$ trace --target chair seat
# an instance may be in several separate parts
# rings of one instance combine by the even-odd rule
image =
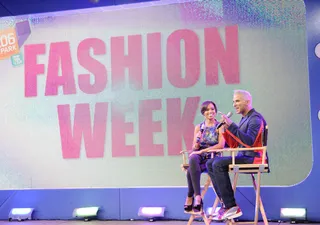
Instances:
[[[259,172],[264,173],[268,173],[269,171],[269,165],[267,164],[242,164],[232,165],[233,164],[229,165],[229,171],[231,172],[248,173],[257,173]]]
[[[248,173],[258,173],[259,171],[263,173],[268,173],[269,171],[269,165],[267,164],[242,164],[232,165],[233,164],[229,165],[229,171],[231,172]],[[182,168],[186,169],[186,171],[189,167],[189,164],[181,164]],[[206,172],[208,171],[203,171]]]

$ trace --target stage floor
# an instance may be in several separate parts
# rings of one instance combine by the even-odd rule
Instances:
[[[59,220],[55,221],[48,221],[44,220],[42,221],[25,221],[21,222],[13,221],[12,222],[6,221],[0,221],[0,225],[53,225],[100,225],[104,224],[113,225],[163,225],[186,225],[188,221],[157,221],[153,222],[143,221],[90,221],[86,222],[82,221],[63,221]],[[205,224],[202,222],[196,221],[192,224],[196,225]],[[221,225],[226,223],[213,223],[212,221],[211,225]],[[278,225],[281,223],[269,223],[269,225]],[[263,225],[262,221],[259,225]]]

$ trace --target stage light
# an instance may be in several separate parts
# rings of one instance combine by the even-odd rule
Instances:
[[[32,218],[32,214],[34,210],[33,208],[12,208],[9,214],[9,221],[14,220],[22,221],[23,220],[31,220]]]
[[[281,208],[280,213],[280,217],[283,219],[288,219],[292,222],[290,223],[295,223],[297,221],[305,221],[306,219],[306,208]]]
[[[140,207],[138,212],[138,216],[146,217],[147,218],[151,220],[154,218],[164,217],[164,215],[165,207]]]
[[[99,209],[99,207],[84,207],[82,208],[78,208],[74,209],[73,213],[73,217],[78,218],[82,218],[87,221],[88,220],[92,218],[96,217]]]
[[[212,209],[212,207],[208,207],[207,210],[207,215],[212,215],[213,214]],[[220,209],[222,207],[216,207],[215,213],[217,213]]]

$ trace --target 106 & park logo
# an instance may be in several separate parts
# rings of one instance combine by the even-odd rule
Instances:
[[[23,61],[22,56],[20,53],[18,39],[15,28],[8,28],[8,29],[0,31],[0,60],[11,58],[12,65],[14,66],[18,66],[23,64]]]
[[[0,30],[0,60],[11,59],[11,63],[13,67],[17,67],[23,65],[24,63],[23,55],[20,51],[20,49],[31,34],[31,25],[34,26],[44,23],[50,23],[54,21],[56,17],[50,16],[46,16],[36,17],[29,15],[30,16],[18,19],[13,17],[4,19],[0,19],[0,27],[7,27],[6,29]]]
[[[43,17],[33,17],[29,16],[29,18],[25,18],[18,20],[15,18],[11,18],[3,20],[0,19],[0,27],[7,27],[6,29],[0,30],[0,60],[11,59],[11,63],[13,67],[17,67],[23,65],[24,63],[23,55],[20,51],[20,49],[31,34],[31,28],[30,24],[34,26],[41,23],[45,23],[52,22],[55,18],[51,16]]]

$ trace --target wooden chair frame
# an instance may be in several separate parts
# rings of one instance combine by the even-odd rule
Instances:
[[[250,174],[255,192],[256,196],[255,203],[255,215],[253,221],[243,222],[235,222],[234,219],[228,220],[226,221],[226,225],[247,224],[251,224],[258,225],[259,210],[263,219],[264,225],[268,225],[268,222],[263,204],[261,198],[260,194],[261,190],[261,173],[270,173],[269,167],[269,163],[267,157],[267,151],[268,127],[266,124],[262,137],[262,142],[264,146],[260,147],[244,148],[233,148],[217,149],[210,151],[213,154],[219,152],[223,153],[227,152],[231,153],[232,162],[229,166],[229,173],[234,173],[234,177],[232,187],[235,194],[237,185],[238,178],[240,173],[246,174]],[[235,161],[236,153],[240,151],[254,151],[257,150],[262,150],[262,159],[260,164],[236,164]],[[186,154],[187,156],[188,151],[181,151],[183,158],[182,170],[186,171],[189,166],[187,163]],[[209,175],[201,193],[202,200],[204,196],[210,184],[212,183]],[[200,215],[203,219],[206,225],[209,225],[213,219],[207,217],[204,211]],[[191,225],[194,219],[199,216],[199,214],[191,213],[188,223],[188,225]],[[212,208],[212,212],[216,212],[215,211],[219,202],[221,202],[217,195]],[[254,174],[258,175],[257,176],[257,183],[254,175]],[[212,185],[214,192],[216,193],[215,189]]]
[[[211,223],[212,219],[207,217],[205,210],[201,211],[203,212],[195,213],[192,211],[189,213],[190,215],[187,225],[191,225],[195,218],[202,217],[203,220],[206,225],[208,225]],[[201,198],[204,199],[206,193],[210,185],[212,185],[212,187],[215,193],[216,194],[215,190],[212,184],[211,178],[207,174],[207,179],[203,187],[203,189],[201,192]],[[189,166],[188,162],[187,164],[187,159],[189,151],[185,150],[184,150],[180,152],[182,154],[183,160],[183,164],[181,164],[181,169],[186,173]],[[216,209],[220,201],[220,200],[217,196],[212,207],[212,212],[215,212]],[[212,152],[212,156],[213,158],[213,154]]]
[[[239,174],[243,173],[247,174],[251,174],[251,176],[256,195],[255,206],[255,212],[254,221],[242,222],[236,222],[232,219],[233,220],[227,220],[226,223],[228,225],[235,224],[253,224],[258,225],[259,211],[260,211],[265,225],[268,225],[268,222],[260,194],[261,184],[261,173],[269,173],[269,167],[268,163],[263,163],[266,161],[267,147],[263,146],[264,147],[242,148],[230,148],[210,151],[213,152],[231,152],[232,162],[229,166],[229,172],[234,173],[233,186],[234,193],[236,189]],[[253,151],[256,150],[262,150],[262,163],[260,164],[235,164],[235,156],[238,151]],[[255,179],[254,174],[257,174],[257,183]]]

